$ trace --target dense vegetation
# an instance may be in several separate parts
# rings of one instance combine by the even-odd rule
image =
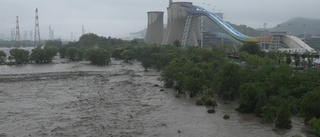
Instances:
[[[71,61],[77,61],[85,59],[96,65],[109,65],[111,57],[115,59],[121,59],[125,62],[130,62],[134,60],[140,61],[146,72],[151,67],[161,72],[161,77],[166,87],[173,88],[180,93],[188,94],[191,97],[199,97],[198,105],[211,106],[209,113],[215,113],[214,108],[218,105],[211,98],[216,95],[227,101],[238,100],[239,104],[237,111],[240,113],[253,113],[262,118],[264,123],[274,123],[277,128],[291,128],[291,115],[296,115],[304,117],[306,123],[320,135],[320,105],[319,101],[320,95],[320,71],[313,69],[310,65],[316,56],[308,53],[304,55],[293,54],[292,55],[281,52],[275,51],[267,53],[260,50],[256,44],[252,43],[248,43],[244,44],[237,54],[239,55],[239,60],[227,58],[227,49],[216,47],[209,50],[197,47],[191,47],[183,48],[179,47],[178,41],[176,46],[166,45],[145,45],[135,40],[128,42],[113,38],[100,37],[94,34],[87,34],[82,36],[78,42],[71,42],[63,46],[59,40],[53,41],[48,41],[44,48],[35,48],[31,53],[29,58],[29,51],[17,49],[13,49],[10,53],[9,59],[14,60],[16,64],[21,64],[33,61],[36,63],[47,63],[51,62],[54,55],[58,52],[61,58],[67,58]],[[2,63],[6,55],[0,52],[0,60]],[[301,71],[301,67],[306,69]]]

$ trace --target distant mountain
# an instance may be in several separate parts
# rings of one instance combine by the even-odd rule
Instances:
[[[269,30],[274,30],[272,31],[279,30],[283,30],[287,31],[293,35],[306,34],[316,35],[320,35],[320,19],[312,19],[297,17],[298,18],[293,18],[287,21],[277,25],[277,26]]]
[[[312,19],[297,17],[298,18],[293,18],[287,21],[277,25],[276,27],[267,29],[267,30],[271,31],[282,30],[288,31],[290,34],[298,36],[300,34],[305,34],[303,33],[314,35],[320,35],[320,19]],[[263,31],[263,29],[254,29],[245,25],[237,25],[230,23],[229,24],[240,32],[246,35],[255,37],[260,36]],[[210,32],[224,32],[224,31],[210,20],[206,19],[204,21],[204,26],[206,26],[203,31]],[[137,32],[131,33],[130,32],[130,36],[134,38],[144,38],[146,34],[146,28]]]
[[[133,32],[129,34],[130,37],[135,38],[140,38],[138,39],[143,38],[143,40],[145,36],[147,31],[147,28],[143,29],[137,32]]]

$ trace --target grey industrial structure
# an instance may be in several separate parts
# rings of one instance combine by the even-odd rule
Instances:
[[[314,50],[304,42],[300,39],[294,36],[288,35],[285,33],[274,32],[260,37],[252,37],[244,35],[239,32],[221,19],[224,15],[220,13],[215,14],[206,10],[199,6],[193,5],[192,6],[192,2],[172,2],[172,0],[169,0],[169,6],[167,9],[167,13],[168,17],[166,30],[164,32],[163,17],[163,12],[148,12],[148,25],[147,32],[145,38],[145,42],[149,44],[153,44],[172,45],[177,39],[181,44],[183,46],[191,45],[194,46],[202,46],[203,48],[203,43],[213,43],[208,39],[218,38],[222,40],[222,46],[225,38],[238,44],[242,42],[253,42],[262,43],[262,48],[268,50],[287,50],[290,52],[314,52]],[[200,19],[202,16],[206,16],[219,27],[225,32],[208,33],[202,31],[203,23],[201,19]],[[285,49],[281,48],[284,47]]]
[[[168,18],[166,31],[162,44],[164,45],[171,44],[175,41],[178,40],[181,42],[183,37],[183,33],[184,33],[187,20],[187,9],[181,6],[181,4],[185,3],[192,4],[191,2],[171,2],[168,8],[167,7]],[[191,24],[195,27],[191,30],[190,29],[189,39],[191,44],[194,45],[198,45],[197,39],[199,39],[201,35],[200,34],[201,31],[200,30],[199,20],[198,19],[194,19]]]
[[[151,11],[153,12],[148,12],[148,23],[146,35],[144,41],[148,44],[162,44],[163,39],[164,35],[164,29],[163,18],[164,12],[156,11]]]
[[[144,41],[149,44],[159,44],[168,45],[173,44],[173,42],[177,40],[181,42],[184,34],[185,28],[187,21],[187,9],[181,6],[181,4],[185,3],[192,4],[191,2],[174,2],[170,1],[169,7],[167,8],[168,18],[167,22],[167,26],[164,33],[163,16],[163,12],[148,12],[148,24],[146,36]],[[200,22],[199,18],[196,18],[192,20],[191,25],[192,23],[192,28],[188,34],[188,40],[191,46],[192,45],[198,45],[198,41],[201,37]]]

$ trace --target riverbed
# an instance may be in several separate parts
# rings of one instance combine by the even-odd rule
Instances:
[[[241,137],[290,137],[295,135],[299,135],[305,137],[315,136],[308,127],[304,125],[302,118],[293,117],[293,128],[289,130],[276,130],[273,124],[262,124],[261,119],[249,114],[240,114],[234,110],[237,108],[237,102],[226,102],[217,98],[218,106],[215,114],[207,114],[207,107],[200,107],[195,105],[196,99],[191,99],[182,95],[179,98],[175,97],[175,92],[171,89],[163,87],[163,83],[160,79],[160,73],[150,68],[146,73],[139,62],[125,63],[121,60],[113,60],[109,66],[94,66],[85,61],[77,62],[70,62],[67,60],[55,59],[53,63],[42,65],[32,64],[13,66],[0,66],[0,137],[29,136],[84,137],[90,136],[97,137],[103,136],[110,137],[149,137],[151,136],[160,137],[230,137],[234,136]],[[224,120],[223,117],[226,113],[230,116],[230,120]]]

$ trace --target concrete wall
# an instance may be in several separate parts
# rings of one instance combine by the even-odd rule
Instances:
[[[166,32],[165,31],[164,39],[162,43],[163,45],[172,44],[176,40],[182,41],[183,33],[185,28],[187,13],[187,9],[181,6],[182,3],[185,3],[192,4],[191,2],[172,2],[167,9],[168,17]],[[195,31],[190,31],[194,33],[191,33],[189,38],[191,43],[194,45],[198,45],[197,43],[197,39],[200,38],[200,26],[199,19],[197,19],[193,21]]]
[[[164,31],[163,16],[164,12],[156,11],[151,11],[153,12],[148,12],[148,23],[146,35],[144,41],[148,44],[162,44],[163,39],[164,35]]]

